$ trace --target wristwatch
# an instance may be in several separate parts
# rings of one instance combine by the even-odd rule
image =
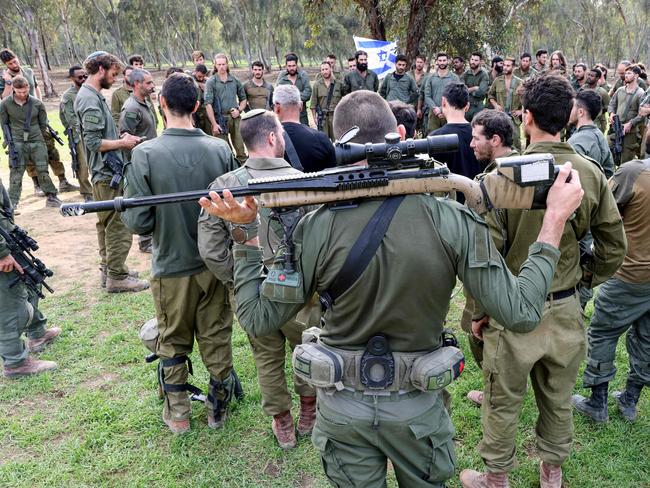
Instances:
[[[253,222],[246,224],[232,224],[230,229],[230,233],[232,238],[235,243],[239,244],[243,244],[258,235],[260,222],[258,216]]]

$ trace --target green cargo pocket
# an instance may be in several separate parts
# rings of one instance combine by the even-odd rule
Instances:
[[[355,486],[352,480],[347,474],[339,458],[336,453],[334,442],[330,439],[321,431],[317,427],[312,436],[312,441],[315,447],[320,451],[321,457],[321,461],[325,475],[332,484],[339,488],[351,487]]]
[[[453,439],[454,430],[451,421],[447,415],[439,415],[436,422],[431,422],[430,411],[427,414],[418,418],[409,423],[409,427],[418,440],[426,439],[430,452],[430,456],[427,461],[427,466],[425,472],[427,475],[427,481],[439,483],[443,483],[448,480],[454,475],[456,463],[455,448],[454,450]]]

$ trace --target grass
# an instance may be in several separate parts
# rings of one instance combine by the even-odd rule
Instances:
[[[135,486],[306,487],[328,486],[323,476],[318,455],[308,440],[302,440],[296,450],[284,452],[275,445],[268,419],[261,411],[255,368],[245,334],[238,326],[233,335],[233,360],[246,392],[245,400],[234,405],[226,427],[216,432],[207,428],[205,407],[194,402],[191,434],[173,437],[160,421],[161,405],[156,393],[155,367],[142,361],[146,351],[137,338],[138,326],[155,314],[149,292],[130,295],[107,295],[95,290],[88,298],[77,289],[50,297],[41,304],[51,324],[63,326],[63,336],[40,357],[59,361],[58,371],[18,381],[0,380],[0,436],[3,440],[3,455],[0,461],[0,486]],[[646,393],[640,404],[640,420],[634,425],[624,422],[611,404],[611,421],[598,427],[576,415],[576,447],[565,467],[566,487],[603,487],[650,486],[650,410]],[[470,358],[467,369],[451,389],[454,398],[453,418],[457,431],[458,469],[483,466],[474,446],[481,438],[480,411],[462,399],[468,390],[481,387],[481,374]],[[511,476],[513,487],[537,487],[538,477],[533,428],[537,412],[531,394],[527,395],[517,440],[518,470]],[[208,377],[196,351],[192,356],[195,371],[194,384],[205,387]],[[455,299],[449,316],[450,325],[458,323],[462,296]],[[621,344],[616,358],[620,372],[626,372],[626,354]],[[465,337],[459,334],[464,352],[470,357]],[[614,387],[622,386],[624,374],[618,374]],[[460,486],[455,478],[449,486]]]

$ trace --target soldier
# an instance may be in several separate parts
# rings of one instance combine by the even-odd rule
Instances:
[[[567,78],[556,73],[530,77],[523,84],[524,128],[532,140],[524,154],[551,153],[557,161],[569,161],[576,171],[583,186],[584,197],[571,222],[566,224],[561,232],[560,257],[538,327],[525,335],[506,330],[508,325],[485,314],[477,304],[471,329],[476,337],[483,340],[484,399],[482,409],[483,438],[477,449],[487,467],[487,474],[465,469],[460,475],[462,487],[508,487],[508,473],[514,469],[516,454],[515,439],[522,406],[530,376],[539,413],[536,430],[537,446],[540,458],[540,485],[545,488],[560,488],[562,483],[561,466],[570,453],[573,431],[570,398],[585,351],[585,342],[582,313],[576,292],[578,282],[590,288],[606,280],[621,264],[625,250],[625,237],[619,214],[604,175],[594,164],[576,153],[569,144],[560,142],[560,134],[568,122],[574,94]],[[488,213],[487,219],[496,248],[502,252],[509,268],[514,272],[521,270],[535,236],[551,209],[541,210],[505,210]],[[578,243],[591,228],[594,240],[594,260],[581,266]]]
[[[607,127],[607,109],[610,102],[610,98],[607,90],[601,86],[598,85],[598,82],[601,77],[601,72],[599,68],[592,68],[591,70],[587,71],[585,84],[582,86],[582,90],[590,90],[595,92],[601,97],[601,111],[597,118],[593,121],[604,134]]]
[[[388,103],[396,121],[399,128],[400,125],[404,126],[405,138],[415,138],[417,118],[415,111],[411,105],[395,100]]]
[[[500,56],[494,56],[491,61],[491,69],[489,73],[489,83],[490,87],[496,78],[500,76],[503,72],[503,68],[504,62],[503,58]]]
[[[418,90],[418,102],[416,107],[416,118],[417,116],[416,132],[422,133],[427,123],[428,115],[428,110],[425,115],[424,96],[424,90],[426,79],[428,75],[425,70],[426,58],[423,54],[416,56],[414,66],[410,73],[416,83]]]
[[[69,77],[73,83],[62,95],[59,108],[59,116],[69,138],[72,137],[71,143],[75,145],[79,167],[77,171],[77,178],[80,184],[80,192],[86,202],[92,201],[92,187],[89,180],[89,171],[85,155],[85,151],[81,137],[79,121],[74,110],[74,102],[80,88],[87,78],[87,74],[81,66],[76,65],[69,68]]]
[[[625,259],[615,275],[600,287],[588,332],[588,351],[587,364],[583,378],[583,387],[591,389],[591,398],[587,399],[580,395],[573,395],[572,403],[577,410],[598,422],[608,421],[608,408],[607,401],[608,383],[614,379],[616,372],[615,361],[617,344],[620,337],[627,331],[626,344],[630,367],[625,390],[612,393],[625,420],[635,422],[637,415],[636,405],[644,386],[650,386],[650,160],[632,160],[618,169],[609,184],[622,215],[628,244]]]
[[[573,66],[573,78],[572,85],[573,89],[577,92],[585,86],[586,82],[586,78],[587,66],[583,63],[578,63]]]
[[[205,55],[202,51],[198,50],[194,50],[191,55],[192,61],[195,65],[205,65]]]
[[[355,69],[346,74],[344,80],[344,95],[359,90],[368,90],[376,92],[379,87],[379,81],[377,76],[373,71],[368,69],[368,53],[362,50],[355,51]]]
[[[521,147],[520,126],[522,122],[522,106],[518,88],[522,82],[520,79],[513,75],[514,58],[508,57],[504,60],[503,69],[503,75],[494,80],[490,88],[488,95],[489,102],[495,110],[506,113],[512,120],[514,125],[513,143],[515,148],[520,151]]]
[[[606,66],[601,63],[597,63],[594,67],[600,70],[601,74],[600,78],[598,81],[598,86],[601,87],[607,91],[608,95],[611,89],[611,87],[607,81],[607,76],[608,70]]]
[[[300,96],[303,106],[300,116],[300,122],[304,125],[309,125],[307,109],[307,103],[311,97],[312,91],[309,78],[306,72],[297,68],[298,58],[296,54],[292,53],[288,53],[285,57],[285,66],[286,70],[280,73],[276,82],[276,86],[290,84],[296,86],[300,92]]]
[[[127,64],[131,66],[135,69],[143,69],[144,67],[144,59],[142,55],[136,54],[132,54],[134,55],[129,56],[127,60]]]
[[[631,62],[626,60],[621,60],[617,66],[616,71],[617,76],[615,84],[611,88],[609,92],[610,97],[613,97],[617,90],[625,85],[625,72],[628,67],[631,66]]]
[[[331,53],[329,54],[328,54],[325,60],[327,62],[330,64],[332,70],[332,74],[336,80],[342,83],[343,79],[343,78],[342,74],[337,65],[337,57],[335,54]]]
[[[614,163],[613,158],[605,137],[595,124],[595,120],[602,110],[602,104],[600,96],[595,92],[591,90],[581,90],[576,95],[570,116],[569,123],[577,128],[567,142],[575,149],[577,153],[590,158],[597,162],[600,168],[608,179],[614,174]]]
[[[460,78],[462,77],[462,76],[465,72],[465,61],[463,57],[459,56],[456,56],[452,58],[452,66],[454,74]]]
[[[548,199],[549,208],[542,230],[518,281],[508,272],[505,263],[493,249],[484,223],[470,212],[462,211],[455,203],[425,195],[410,195],[397,199],[365,199],[345,211],[334,205],[324,205],[302,219],[293,235],[296,246],[295,261],[300,264],[291,282],[263,278],[263,254],[259,248],[257,207],[252,197],[239,204],[225,191],[225,201],[212,192],[213,200],[201,199],[200,204],[209,214],[236,222],[239,243],[233,246],[235,284],[238,321],[247,332],[258,337],[281,328],[318,291],[322,296],[351,265],[344,263],[361,231],[362,237],[369,235],[368,223],[372,215],[382,215],[387,221],[373,257],[356,283],[339,295],[323,315],[318,349],[340,359],[342,389],[321,386],[317,399],[317,417],[312,439],[321,456],[326,477],[336,486],[385,487],[387,458],[391,460],[399,486],[418,487],[442,486],[454,473],[453,425],[443,407],[439,390],[418,391],[407,378],[395,377],[389,364],[374,361],[371,346],[390,351],[388,357],[408,363],[440,349],[440,336],[457,274],[485,307],[501,315],[501,321],[520,331],[535,327],[555,268],[564,220],[575,210],[580,199],[579,178],[563,184],[570,171],[566,165]],[[386,133],[400,131],[386,101],[374,92],[362,91],[345,96],[335,112],[335,133],[338,138],[351,126],[361,127],[355,142],[382,142]],[[358,363],[360,357],[365,365],[379,365],[373,390],[355,366],[350,369],[344,366]],[[380,276],[390,277],[381,288],[382,300],[376,301]],[[281,252],[270,269],[275,272],[283,268]],[[390,214],[383,213],[387,205],[395,205]],[[425,247],[432,259],[421,259]],[[524,281],[535,283],[535,287],[522,286]]]
[[[193,115],[194,125],[208,135],[212,133],[211,124],[207,116],[205,97],[206,82],[208,78],[208,68],[203,64],[197,64],[194,69],[192,76],[196,82],[199,90],[199,100],[200,104],[198,109]]]
[[[388,101],[396,100],[415,105],[418,99],[418,89],[415,81],[406,71],[408,60],[405,55],[401,54],[396,56],[395,67],[395,71],[387,75],[382,82],[379,92],[382,97]]]
[[[521,79],[522,81],[533,75],[538,72],[531,66],[531,61],[532,59],[530,53],[525,52],[520,55],[520,62],[518,67],[514,70],[513,74],[517,77]]]
[[[261,109],[272,110],[273,104],[272,100],[273,96],[273,85],[265,80],[263,76],[264,72],[264,64],[260,61],[254,61],[251,65],[251,69],[252,77],[242,85],[247,97],[247,110]]]
[[[426,132],[430,132],[441,127],[446,123],[442,110],[442,92],[447,84],[459,81],[458,77],[448,69],[448,54],[441,52],[436,55],[436,71],[427,77],[425,83],[425,104],[429,111],[429,118]]]
[[[540,49],[536,51],[536,62],[533,67],[537,73],[541,73],[546,71],[547,67],[546,66],[548,55],[548,51],[544,49]]]
[[[11,50],[5,48],[0,51],[0,58],[6,66],[0,79],[0,98],[5,98],[12,93],[12,80],[17,76],[23,76],[29,82],[29,95],[42,101],[42,96],[38,82],[34,74],[32,69],[22,67],[18,58]],[[48,165],[51,167],[54,175],[58,177],[59,181],[59,192],[70,192],[79,190],[79,187],[69,183],[65,175],[65,169],[62,163],[52,135],[45,129],[43,135],[47,150]],[[32,179],[34,186],[34,195],[42,197],[46,195],[39,185],[39,181],[34,161],[28,160],[26,164],[28,176]]]
[[[643,99],[640,103],[639,115],[647,118],[650,114],[650,87],[646,92]],[[650,126],[646,129],[645,140],[645,157],[650,159]]]
[[[122,70],[123,78],[123,84],[113,92],[111,99],[111,112],[115,125],[118,126],[121,112],[123,106],[126,101],[131,95],[133,88],[128,77],[134,68],[129,65]]]
[[[352,72],[356,70],[356,57],[351,57],[347,59],[348,65],[348,72]]]
[[[36,168],[39,187],[43,189],[47,198],[45,207],[59,207],[62,203],[57,197],[57,191],[48,174],[47,155],[47,150],[43,136],[48,122],[44,104],[37,98],[29,94],[30,89],[28,80],[19,75],[12,78],[12,85],[13,95],[5,98],[0,103],[0,120],[3,125],[8,125],[10,130],[13,145],[18,156],[14,166],[10,165],[10,179],[9,196],[13,206],[17,205],[20,199],[22,187],[22,181],[27,161],[32,161]]]
[[[297,446],[294,423],[291,413],[291,395],[287,386],[285,372],[286,344],[292,349],[301,342],[301,334],[310,324],[301,322],[300,316],[310,317],[309,306],[295,317],[287,322],[281,329],[260,337],[248,336],[256,366],[262,398],[262,407],[265,414],[272,417],[272,430],[281,448],[288,449]],[[246,184],[250,178],[274,177],[301,173],[283,160],[284,150],[283,129],[275,114],[261,109],[257,109],[243,115],[241,125],[242,135],[250,156],[243,167],[219,177],[211,184],[209,188],[223,188]],[[233,243],[227,223],[203,211],[199,219],[198,236],[199,252],[208,267],[229,289],[233,288],[233,262],[232,247]],[[300,396],[300,413],[297,429],[300,436],[310,435],[315,421],[316,390],[299,377],[294,375],[295,392]],[[275,250],[281,245],[282,236],[272,220],[267,210],[260,210],[260,220],[263,252],[266,265],[271,267]],[[317,326],[319,312],[314,320]],[[303,210],[294,210],[303,214]]]
[[[466,113],[466,120],[471,121],[476,114],[485,108],[484,101],[488,91],[488,87],[490,82],[488,72],[481,67],[483,57],[480,52],[475,52],[471,54],[469,61],[469,69],[463,73],[460,79],[467,86],[469,94],[469,101],[470,105],[469,109]]]
[[[131,149],[140,141],[139,137],[126,133],[119,137],[111,112],[100,90],[111,87],[122,66],[117,57],[104,51],[97,51],[88,56],[84,63],[84,67],[89,76],[85,83],[81,86],[74,103],[74,109],[80,123],[81,133],[93,185],[93,196],[96,201],[113,199],[123,194],[123,181],[119,176],[125,160],[122,151]],[[146,289],[150,286],[146,281],[137,279],[137,273],[130,273],[125,262],[132,244],[132,235],[125,227],[117,211],[98,212],[98,221],[96,225],[101,263],[100,270],[100,283],[109,293],[122,292],[138,292]]]
[[[623,150],[620,160],[621,164],[636,158],[636,156],[640,148],[640,142],[639,125],[643,122],[643,117],[639,114],[640,102],[644,95],[643,90],[638,86],[637,81],[640,70],[637,66],[629,66],[625,71],[625,86],[621,86],[614,94],[611,99],[608,109],[610,116],[610,127],[612,126],[614,114],[618,116],[623,126],[624,135],[623,144]],[[610,147],[613,145],[615,134],[610,133]]]
[[[24,271],[12,255],[5,239],[0,234],[0,304],[0,354],[4,367],[4,377],[15,378],[36,374],[55,369],[58,365],[52,361],[36,360],[30,353],[36,353],[43,350],[60,335],[61,329],[57,327],[46,329],[47,320],[38,309],[38,296],[24,285],[22,280],[13,283],[17,275],[23,274]],[[0,179],[0,227],[9,234],[13,229],[13,208],[5,188]],[[22,337],[24,331],[28,339],[27,346]]]
[[[239,132],[240,116],[247,104],[247,97],[241,82],[229,73],[227,55],[220,53],[215,55],[214,61],[216,71],[209,79],[206,84],[205,95],[206,112],[212,126],[212,135],[220,138],[229,143],[241,164],[247,159],[246,151]],[[216,111],[221,110],[222,119],[226,126],[222,127],[217,120],[219,116]]]
[[[188,380],[188,358],[196,338],[203,361],[210,375],[209,397],[206,401],[209,428],[222,427],[226,419],[228,403],[236,390],[241,388],[232,367],[231,340],[233,317],[226,286],[209,271],[199,256],[197,244],[197,208],[192,202],[171,206],[143,207],[126,210],[121,217],[131,232],[142,234],[153,233],[152,288],[159,333],[155,352],[160,358],[159,370],[164,397],[163,420],[173,433],[189,432],[191,411]],[[167,121],[167,127],[161,136],[136,148],[131,162],[126,169],[128,183],[125,188],[125,197],[142,197],[168,192],[179,192],[206,188],[214,179],[238,166],[226,142],[208,136],[202,131],[193,127],[192,116],[198,105],[198,89],[193,79],[184,73],[177,73],[165,80],[160,98]]]
[[[331,66],[328,62],[322,62],[320,69],[321,78],[316,81],[312,90],[311,107],[313,120],[316,121],[317,129],[323,132],[329,137],[331,141],[334,141],[333,124],[333,114],[336,106],[342,97],[342,84],[333,76]]]

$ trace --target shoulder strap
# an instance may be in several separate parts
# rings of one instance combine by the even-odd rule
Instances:
[[[285,130],[283,133],[285,144],[285,151],[291,165],[291,166],[300,171],[304,171],[304,167],[302,165],[299,157],[294,146],[290,137]]]
[[[26,112],[23,130],[23,139],[26,141],[28,138],[31,126],[31,118],[33,106],[33,100],[31,96],[28,97]]]
[[[328,112],[330,111],[330,106],[333,94],[334,88],[336,82],[337,81],[333,79],[330,83],[328,90],[326,102],[326,107],[325,107]]]
[[[383,201],[364,228],[357,240],[352,247],[341,269],[328,289],[320,294],[320,302],[324,309],[330,309],[337,299],[355,283],[363,273],[376,253],[398,208],[404,199],[404,195],[391,197]]]

